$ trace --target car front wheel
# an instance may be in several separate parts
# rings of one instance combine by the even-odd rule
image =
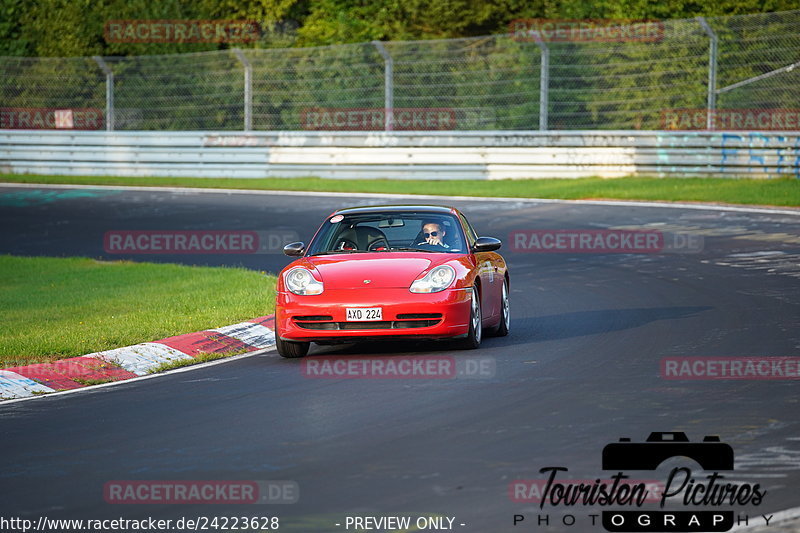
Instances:
[[[459,343],[460,349],[475,349],[479,347],[482,339],[482,319],[479,295],[477,287],[473,287],[472,293],[470,317],[470,324],[469,331],[466,338],[462,339]]]
[[[310,342],[302,342],[286,341],[281,339],[276,328],[275,334],[276,346],[279,355],[285,358],[301,358],[307,355],[310,347]]]
[[[492,336],[500,337],[508,335],[510,327],[510,310],[508,288],[508,282],[504,280],[501,292],[500,307],[501,315],[498,324],[491,332]]]

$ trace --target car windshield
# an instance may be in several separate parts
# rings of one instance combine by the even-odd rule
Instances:
[[[449,214],[410,211],[408,212],[393,212],[334,215],[324,222],[322,227],[309,246],[308,255],[339,254],[374,252],[385,252],[416,251],[439,253],[467,253],[465,242],[461,227],[456,217]]]

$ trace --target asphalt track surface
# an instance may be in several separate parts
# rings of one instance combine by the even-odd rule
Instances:
[[[274,351],[181,373],[70,394],[0,405],[1,516],[95,519],[99,518],[279,516],[282,531],[345,531],[345,516],[433,515],[455,517],[454,530],[468,532],[541,531],[604,531],[589,522],[590,507],[557,507],[511,501],[508,485],[515,479],[542,479],[539,468],[558,465],[570,469],[563,477],[589,480],[604,476],[600,461],[602,446],[625,436],[641,442],[653,431],[684,431],[693,441],[716,434],[735,449],[737,467],[727,478],[768,489],[762,505],[735,508],[756,523],[756,516],[798,506],[800,489],[800,410],[797,380],[667,380],[659,374],[662,357],[800,356],[800,216],[652,207],[625,207],[527,202],[456,201],[440,200],[464,210],[479,233],[507,240],[511,231],[534,229],[660,228],[704,236],[703,250],[693,254],[604,254],[524,253],[503,247],[511,272],[512,328],[508,338],[487,338],[478,352],[453,351],[445,345],[405,343],[312,348],[312,355],[487,357],[495,367],[494,375],[467,379],[315,379],[303,376],[300,361],[281,359]],[[0,254],[80,256],[247,267],[275,272],[290,261],[282,255],[123,255],[104,252],[103,235],[108,230],[294,230],[307,241],[325,215],[343,206],[410,202],[390,199],[150,191],[107,191],[0,188]],[[300,486],[299,502],[281,505],[117,505],[104,502],[103,485],[112,480],[292,480]],[[660,471],[635,473],[646,479],[664,479]],[[565,512],[576,516],[570,528],[560,521]],[[550,524],[536,524],[537,515],[550,515]],[[523,524],[512,526],[514,514],[525,515]],[[695,478],[705,479],[693,462]]]

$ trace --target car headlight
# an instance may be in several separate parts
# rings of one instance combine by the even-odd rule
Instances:
[[[323,293],[323,283],[316,280],[313,276],[307,269],[298,267],[290,270],[285,275],[285,283],[288,290],[297,295],[316,295]]]
[[[410,292],[415,293],[432,293],[441,291],[445,289],[452,283],[455,278],[455,271],[450,265],[441,265],[431,270],[424,276],[414,281],[410,287]]]

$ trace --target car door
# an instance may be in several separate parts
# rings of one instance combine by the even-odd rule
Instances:
[[[502,278],[498,276],[494,259],[497,254],[493,252],[479,252],[474,254],[476,265],[481,282],[481,306],[484,322],[496,316],[499,312],[500,285]],[[461,220],[468,243],[471,249],[478,237],[477,233],[463,214],[460,214]]]

